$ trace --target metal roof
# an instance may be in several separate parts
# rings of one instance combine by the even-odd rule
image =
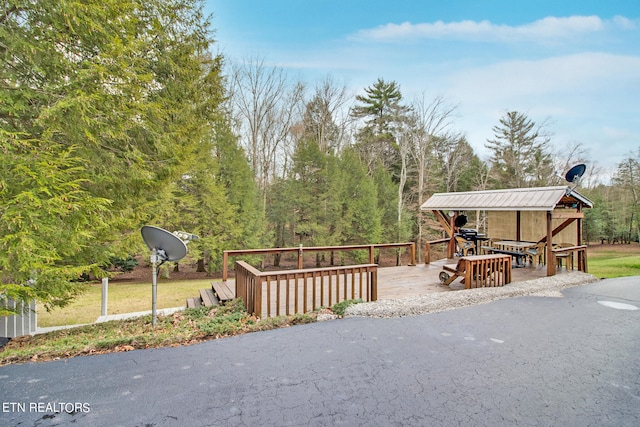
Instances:
[[[447,193],[436,193],[421,205],[421,210],[440,210],[471,211],[484,210],[507,211],[550,211],[559,205],[572,205],[579,202],[585,207],[594,207],[592,202],[567,186],[549,187],[525,188]]]

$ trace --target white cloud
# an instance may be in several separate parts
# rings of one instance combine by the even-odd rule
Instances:
[[[486,139],[492,137],[491,128],[507,110],[521,111],[537,122],[550,118],[553,123],[551,130],[555,133],[554,144],[564,144],[578,141],[590,148],[592,157],[604,165],[615,165],[628,150],[637,149],[640,133],[636,120],[640,111],[640,107],[636,100],[640,95],[640,57],[591,52],[529,61],[506,61],[488,66],[471,68],[449,75],[442,83],[445,91],[455,102],[459,102],[461,116],[458,125],[467,132],[470,141],[479,154],[484,155],[483,145]]]
[[[571,55],[534,60],[506,61],[488,66],[468,69],[451,75],[447,78],[454,96],[479,101],[489,99],[500,100],[515,99],[532,96],[561,95],[570,93],[579,95],[590,94],[599,94],[606,96],[609,90],[626,86],[630,89],[636,87],[640,79],[640,57],[617,55],[602,53],[582,53]]]
[[[590,33],[601,31],[604,27],[603,21],[598,16],[574,16],[566,18],[548,17],[529,24],[518,27],[513,27],[513,29],[508,31],[512,33],[512,35],[519,36],[526,38],[534,38],[538,37],[549,38],[560,38],[569,37],[575,35]]]
[[[612,20],[612,24],[617,27],[622,29],[631,30],[636,29],[637,27],[637,22],[635,21],[629,20],[628,18],[621,16],[615,16]]]
[[[605,21],[596,16],[571,16],[569,17],[547,17],[521,26],[498,25],[486,20],[480,22],[468,20],[446,23],[442,21],[438,21],[431,23],[418,23],[404,22],[400,24],[390,23],[371,29],[364,29],[355,33],[351,38],[363,41],[401,41],[423,39],[438,39],[442,38],[481,41],[512,42],[525,40],[542,41],[564,39],[602,31],[608,26],[624,29],[635,29],[635,23],[627,18],[617,16],[611,20]]]
[[[495,26],[488,21],[477,22],[468,20],[452,23],[445,23],[441,20],[434,23],[427,23],[413,24],[409,22],[398,24],[391,23],[372,29],[362,30],[357,33],[356,38],[369,39],[376,41],[415,38],[439,38],[452,36],[467,37],[475,37],[491,33]]]

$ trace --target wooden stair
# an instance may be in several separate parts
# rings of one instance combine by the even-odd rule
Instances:
[[[194,298],[188,298],[187,301],[187,308],[196,308],[201,306],[202,305],[202,301],[200,297],[196,297]]]
[[[230,288],[226,282],[212,282],[212,288],[216,296],[222,303],[226,303],[228,301],[235,299],[235,291]]]
[[[187,308],[196,308],[202,306],[209,307],[222,304],[235,298],[235,292],[228,286],[226,282],[212,282],[212,287],[207,289],[202,289],[198,292],[201,294],[197,297],[189,298],[187,300]]]

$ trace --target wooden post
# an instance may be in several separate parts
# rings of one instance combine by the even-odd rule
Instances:
[[[447,249],[447,258],[452,259],[455,257],[456,240],[455,239],[454,216],[450,216],[450,227],[451,233],[450,238]]]
[[[577,235],[576,244],[578,245],[582,245],[582,219],[578,217],[577,222]],[[579,203],[577,209],[578,213],[581,213],[582,209],[582,205],[583,204]]]
[[[262,285],[263,279],[261,276],[257,276],[254,283],[253,308],[253,312],[256,317],[262,318]]]
[[[556,258],[554,253],[552,249],[552,240],[553,236],[552,223],[552,211],[547,211],[547,237],[546,246],[547,272],[547,276],[554,276],[556,273]]]
[[[374,264],[375,262],[375,247],[374,245],[370,245],[369,248],[369,262],[370,264]]]
[[[415,266],[416,264],[416,243],[414,242],[412,242],[410,248],[410,266]]]
[[[430,255],[430,248],[431,246],[428,240],[425,244],[425,252],[424,256],[425,260],[424,261],[425,265],[426,265],[430,264],[431,260]]]
[[[227,251],[224,251],[223,254],[223,264],[222,277],[222,281],[227,281],[228,274],[227,269],[228,271],[228,255]]]
[[[370,279],[371,297],[371,301],[377,301],[377,268],[375,268],[369,273]]]
[[[236,262],[236,269],[235,290],[235,294],[236,298],[242,298],[245,308],[248,309],[248,303],[246,295],[243,291],[247,288],[243,288],[244,280],[244,274],[243,267]]]
[[[299,246],[297,263],[297,267],[298,269],[302,269],[303,267],[303,246],[301,243]]]

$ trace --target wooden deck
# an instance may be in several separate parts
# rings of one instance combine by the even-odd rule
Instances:
[[[442,292],[465,291],[464,283],[457,279],[447,287],[440,283],[439,275],[445,264],[450,264],[456,260],[442,259],[427,265],[421,264],[414,266],[406,266],[378,268],[377,291],[378,300],[391,299],[410,298],[431,293]],[[546,277],[546,266],[536,267],[513,268],[511,277],[512,283]],[[233,278],[226,281],[229,288],[235,293],[235,283]],[[263,294],[263,305],[267,303],[266,288]],[[286,311],[284,305],[280,311],[283,315]],[[288,311],[293,312],[292,306]],[[557,272],[561,274],[565,270]]]
[[[392,299],[407,298],[437,292],[465,291],[464,285],[459,279],[447,286],[440,285],[439,275],[444,264],[452,264],[453,260],[442,259],[427,265],[421,264],[414,266],[378,268],[378,299]],[[546,266],[537,267],[512,268],[512,283],[525,281],[543,277],[546,277]],[[558,271],[559,275],[566,270]]]

